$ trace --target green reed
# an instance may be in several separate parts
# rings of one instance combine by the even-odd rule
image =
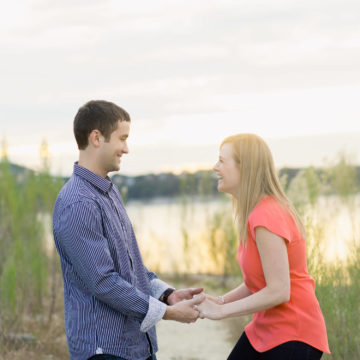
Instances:
[[[48,168],[44,167],[42,172],[37,173],[30,171],[13,171],[7,157],[2,157],[0,164],[0,248],[2,249],[0,257],[0,324],[1,328],[0,335],[8,331],[22,328],[22,321],[24,317],[40,313],[44,310],[44,304],[47,297],[51,272],[52,257],[46,253],[45,232],[43,220],[44,215],[50,216],[56,195],[62,183],[60,179],[55,179],[49,175]]]
[[[307,232],[308,258],[308,265],[309,271],[316,281],[316,294],[323,312],[326,322],[331,355],[324,355],[323,359],[345,360],[354,360],[360,358],[360,313],[359,309],[360,299],[360,243],[358,227],[360,214],[356,207],[356,195],[358,191],[356,176],[356,170],[345,154],[340,154],[336,163],[320,172],[312,168],[307,169],[299,174],[291,183],[288,190],[288,194],[302,217]],[[334,209],[321,208],[325,212],[331,210],[333,215],[340,211],[340,206],[345,210],[352,223],[351,239],[343,238],[340,240],[347,243],[347,258],[341,260],[338,256],[329,262],[324,256],[327,247],[326,228],[329,223],[322,221],[316,216],[319,211],[318,203],[320,195],[336,197],[338,205],[334,204]]]
[[[236,228],[234,224],[233,217],[231,211],[231,205],[227,196],[221,196],[220,201],[219,209],[208,218],[209,247],[209,251],[212,258],[223,277],[222,285],[225,285],[228,277],[235,274],[239,273],[239,268],[236,259],[236,254],[238,246],[238,237]]]

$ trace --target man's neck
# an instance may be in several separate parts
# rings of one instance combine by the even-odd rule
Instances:
[[[107,177],[107,173],[97,164],[95,160],[94,162],[94,158],[95,157],[81,151],[80,150],[78,165],[83,167],[91,171],[100,176],[105,178]]]

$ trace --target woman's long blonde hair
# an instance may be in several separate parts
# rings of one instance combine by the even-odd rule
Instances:
[[[254,134],[237,134],[224,139],[220,147],[227,143],[232,145],[234,159],[238,165],[240,170],[240,181],[239,198],[233,197],[233,205],[235,216],[235,220],[238,224],[240,239],[243,245],[246,245],[248,236],[248,219],[251,212],[260,200],[265,196],[271,196],[278,201],[293,218],[303,236],[305,236],[304,228],[299,217],[281,186],[274,164],[273,158],[270,150],[268,146],[262,138]]]

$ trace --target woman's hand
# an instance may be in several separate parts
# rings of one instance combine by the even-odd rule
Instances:
[[[223,318],[222,309],[223,305],[218,304],[216,303],[212,300],[208,298],[208,295],[206,295],[206,299],[200,304],[196,306],[200,313],[199,317],[203,319],[206,318],[213,320],[219,320]],[[216,298],[211,297],[215,300]]]
[[[207,299],[212,302],[219,305],[223,305],[225,303],[224,298],[223,296],[217,297],[212,296],[208,294],[205,294],[206,298]]]

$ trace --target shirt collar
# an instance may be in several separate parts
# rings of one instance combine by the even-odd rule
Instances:
[[[88,169],[78,165],[78,162],[74,162],[74,174],[79,176],[83,178],[98,188],[105,193],[109,192],[113,184],[110,179],[109,177],[105,178],[102,177],[93,172]]]

